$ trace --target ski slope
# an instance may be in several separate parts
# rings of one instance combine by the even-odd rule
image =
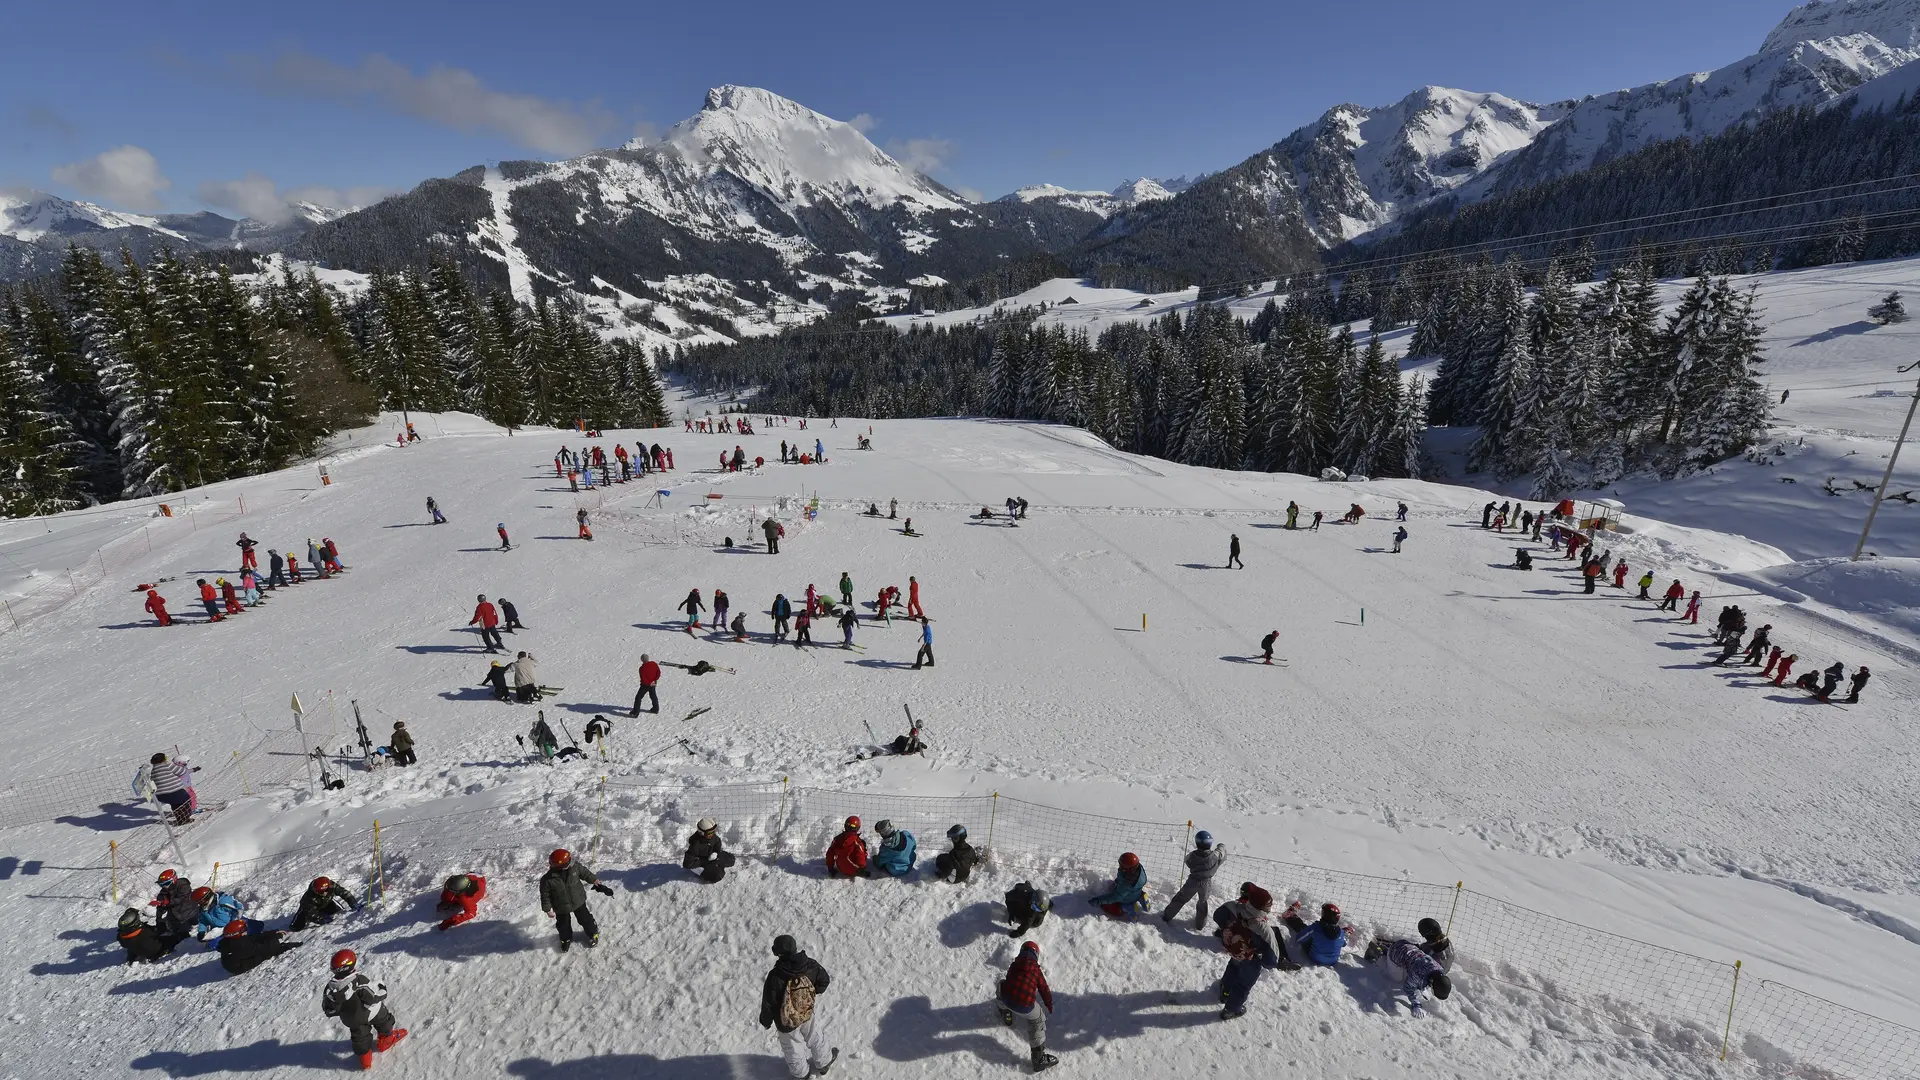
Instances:
[[[1516,540],[1477,527],[1484,491],[1408,480],[1353,484],[1195,469],[1117,452],[1074,428],[966,419],[873,421],[874,452],[854,451],[855,420],[736,436],[608,432],[673,447],[679,468],[664,479],[575,494],[553,476],[552,454],[577,433],[496,430],[468,417],[415,418],[427,441],[401,449],[377,428],[341,449],[323,489],[310,465],[182,496],[181,505],[247,499],[243,518],[168,534],[109,580],[0,639],[12,691],[4,723],[13,778],[140,761],[173,746],[213,769],[286,716],[294,692],[331,746],[351,742],[351,698],[379,741],[402,718],[418,740],[418,768],[355,774],[341,793],[269,789],[196,822],[175,865],[199,883],[218,862],[301,849],[231,879],[257,915],[283,926],[306,879],[321,872],[362,887],[372,819],[392,825],[384,903],[235,980],[192,947],[158,967],[121,967],[111,928],[119,907],[86,890],[114,832],[50,822],[0,833],[0,952],[17,974],[0,988],[0,1076],[307,1076],[343,1066],[345,1033],[316,1008],[327,954],[348,944],[389,984],[408,1039],[377,1066],[400,1077],[779,1077],[778,1049],[752,1021],[772,935],[789,931],[837,977],[826,1003],[843,1076],[1002,1076],[1025,1055],[982,1004],[1012,948],[992,927],[1004,888],[1027,875],[1061,896],[1040,938],[1055,993],[1060,1077],[1287,1070],[1316,1076],[1715,1077],[1793,1055],[1747,1040],[1717,1067],[1718,1030],[1668,1017],[1652,999],[1595,1013],[1473,973],[1471,938],[1457,995],[1418,1021],[1381,1004],[1385,988],[1367,968],[1267,975],[1241,1023],[1217,1020],[1218,948],[1191,931],[1092,919],[1082,897],[1118,851],[1072,852],[988,871],[977,884],[824,882],[802,861],[746,862],[723,884],[698,886],[662,855],[701,811],[697,791],[758,782],[906,797],[1001,796],[1117,818],[1197,824],[1230,845],[1225,888],[1255,871],[1236,854],[1474,889],[1588,927],[1711,958],[1897,1023],[1920,1026],[1920,876],[1911,628],[1856,618],[1860,591],[1759,581],[1788,554],[1756,540],[1633,516],[1614,550],[1721,603],[1739,602],[1814,669],[1839,660],[1875,671],[1864,701],[1843,710],[1702,663],[1706,634],[1609,588],[1585,598],[1562,563],[1508,570]],[[735,668],[697,678],[668,669],[661,716],[618,722],[608,762],[529,765],[516,744],[534,709],[487,700],[478,637],[464,626],[480,593],[511,598],[528,627],[506,642],[539,655],[541,681],[565,689],[542,707],[572,735],[595,713],[625,714],[639,656]],[[822,619],[810,650],[765,642],[773,594],[831,593],[844,570],[860,603],[915,574],[934,630],[937,666],[914,672],[915,625],[860,623],[853,652]],[[331,536],[351,569],[213,626],[193,617],[191,580],[235,570],[239,529],[282,551]],[[586,845],[597,821],[612,898],[593,898],[606,940],[598,953],[555,954],[531,886],[551,845]],[[144,505],[0,525],[0,551],[23,580],[48,580],[94,545],[152,524]],[[479,921],[441,936],[428,925],[437,882],[458,869],[491,877]],[[686,635],[674,606],[695,586],[748,611],[749,643]],[[712,463],[735,445],[774,461],[779,440],[820,438],[830,462],[721,475]],[[928,725],[929,758],[853,760],[870,739],[899,733],[903,701]],[[625,784],[693,785],[684,816],[662,821]],[[180,626],[152,627],[134,585],[163,578]],[[779,556],[738,547],[769,512],[788,527]],[[1032,503],[1019,528],[967,519],[1012,495]],[[1289,499],[1329,517],[1316,533],[1279,528]],[[921,537],[856,512],[896,497]],[[1387,553],[1394,501],[1410,505],[1406,552]],[[121,884],[143,899],[157,865],[127,868]],[[1248,663],[1274,628],[1284,668]],[[1165,858],[1147,869],[1160,899],[1177,876]],[[939,826],[920,824],[923,865],[942,847]],[[1246,570],[1223,570],[1229,534],[1240,536]],[[591,510],[595,542],[574,539],[573,515]],[[1330,523],[1355,500],[1369,511],[1359,526]],[[107,810],[77,821],[125,830]],[[425,524],[431,494],[451,523]]]

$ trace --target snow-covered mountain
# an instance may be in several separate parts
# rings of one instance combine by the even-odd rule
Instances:
[[[231,218],[205,211],[188,214],[141,215],[28,189],[0,190],[0,282],[52,271],[69,243],[115,252],[124,247],[141,258],[164,246],[179,250],[245,248],[265,252],[280,250],[293,242],[315,223],[336,219],[348,212],[304,202],[295,206],[296,215],[288,222],[270,223]]]
[[[1044,203],[1097,215],[1104,218],[1140,203],[1172,198],[1176,192],[1160,181],[1149,177],[1141,177],[1127,181],[1108,191],[1071,189],[1049,183],[1025,186],[1003,197],[997,202],[1027,204]]]

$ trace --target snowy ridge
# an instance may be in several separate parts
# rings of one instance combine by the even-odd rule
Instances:
[[[49,239],[86,231],[143,228],[182,240],[186,237],[163,226],[159,218],[112,210],[95,204],[65,199],[40,191],[0,190],[0,234],[26,241]]]
[[[1890,46],[1901,49],[1920,49],[1920,0],[1814,0],[1789,13],[1761,45],[1762,52],[1789,48],[1795,44],[1862,34],[1870,35]]]
[[[1023,187],[1001,198],[999,202],[1029,204],[1040,202],[1097,215],[1104,218],[1141,203],[1172,199],[1176,193],[1158,181],[1145,176],[1122,183],[1111,191],[1075,190],[1048,183]]]

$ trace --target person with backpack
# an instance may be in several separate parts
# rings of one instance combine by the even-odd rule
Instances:
[[[436,925],[436,930],[443,931],[476,918],[478,902],[486,897],[486,880],[483,876],[467,873],[451,875],[444,884],[440,900],[436,906],[436,911],[448,916]]]
[[[1194,849],[1186,856],[1187,878],[1162,911],[1162,922],[1171,924],[1190,899],[1194,902],[1194,930],[1203,930],[1211,909],[1213,879],[1224,859],[1226,851],[1224,845],[1217,845],[1211,833],[1201,829],[1193,836]]]
[[[1026,941],[999,985],[995,1005],[1002,1022],[1011,1029],[1019,1019],[1026,1022],[1032,1071],[1042,1071],[1058,1063],[1057,1057],[1046,1051],[1046,1017],[1054,1008],[1051,990],[1039,961],[1038,942]]]
[[[323,1015],[339,1019],[349,1032],[351,1045],[362,1070],[371,1070],[375,1052],[385,1052],[407,1035],[407,1029],[396,1027],[395,1017],[386,1004],[388,993],[384,984],[371,979],[357,969],[357,954],[352,949],[341,949],[334,954],[330,963],[331,978],[323,991]]]
[[[1146,877],[1143,866],[1136,854],[1127,851],[1119,857],[1117,874],[1106,891],[1089,898],[1089,902],[1114,919],[1126,918],[1131,921],[1137,912],[1146,909]]]
[[[856,814],[845,819],[843,831],[831,842],[825,856],[827,874],[830,878],[868,876],[868,852],[861,836],[862,822]]]
[[[1043,891],[1037,889],[1026,881],[1020,881],[1003,896],[1011,928],[1007,935],[1017,939],[1041,925],[1052,906],[1051,898]]]
[[[963,824],[955,824],[948,830],[947,835],[952,844],[949,851],[937,855],[935,860],[936,874],[941,880],[957,884],[967,884],[974,866],[979,862],[979,854],[968,841],[968,831]]]
[[[831,987],[830,973],[800,949],[792,935],[782,934],[775,938],[771,949],[777,960],[763,982],[759,1025],[774,1030],[790,1075],[798,1080],[827,1074],[839,1055],[838,1047],[829,1048],[819,998]]]
[[[911,874],[917,861],[917,840],[910,831],[896,828],[890,820],[883,819],[876,823],[875,830],[880,840],[873,853],[870,864],[871,876],[903,878]]]
[[[1248,998],[1264,967],[1280,968],[1280,954],[1268,922],[1272,904],[1270,892],[1247,882],[1242,888],[1239,900],[1222,907],[1224,921],[1217,935],[1229,958],[1222,979],[1223,1021],[1245,1015]]]
[[[717,828],[717,823],[711,818],[702,818],[696,824],[696,832],[689,837],[682,863],[683,869],[698,873],[702,882],[716,883],[724,878],[726,870],[735,864],[736,856],[724,850]]]
[[[600,882],[591,870],[574,858],[569,850],[560,847],[550,853],[549,868],[539,880],[538,886],[542,912],[555,919],[562,953],[570,950],[573,938],[573,923],[576,919],[587,936],[587,948],[597,947],[599,940],[597,922],[587,906],[586,892],[589,888],[603,895],[612,896],[614,890]]]

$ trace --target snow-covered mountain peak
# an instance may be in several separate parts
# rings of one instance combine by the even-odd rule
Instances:
[[[1126,205],[1169,199],[1176,193],[1159,181],[1148,177],[1141,177],[1126,182],[1114,188],[1111,194],[1113,198]]]
[[[164,233],[168,232],[156,218],[115,211],[90,203],[65,199],[48,193],[26,189],[0,189],[0,234],[27,241],[78,231],[142,227]]]
[[[1782,50],[1804,42],[1816,42],[1858,35],[1870,35],[1896,50],[1920,50],[1920,0],[1815,0],[1791,11],[1769,35],[1761,47],[1762,52]]]

